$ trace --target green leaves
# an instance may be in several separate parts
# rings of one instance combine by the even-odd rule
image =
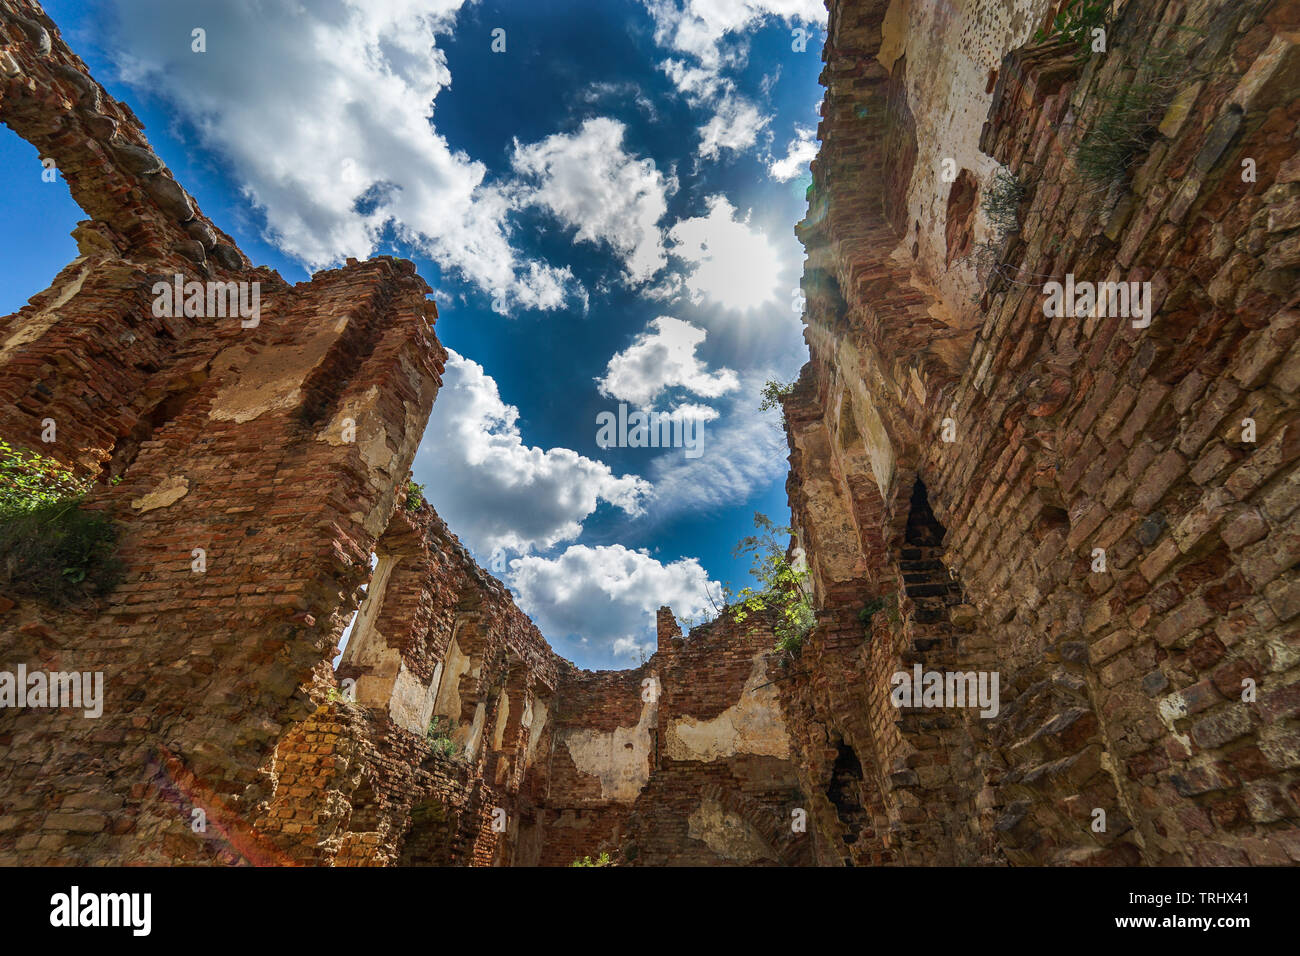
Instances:
[[[58,461],[33,452],[25,452],[0,438],[0,515],[28,511],[41,505],[50,504],[83,495],[93,483],[92,478],[78,479],[72,471]]]
[[[412,512],[419,510],[425,504],[424,491],[425,485],[417,483],[413,480],[408,480],[407,496],[405,506],[407,511]]]
[[[893,592],[874,598],[868,602],[859,613],[858,618],[863,625],[868,639],[871,633],[872,621],[876,614],[882,611],[886,612],[887,618],[891,625],[900,624],[901,618],[898,603],[898,593]]]
[[[52,458],[17,448],[0,438],[0,590],[58,606],[109,592],[121,578],[123,568],[115,553],[118,532],[106,514],[82,508],[82,499],[93,483],[93,478],[78,478],[73,471]]]
[[[763,514],[755,513],[754,524],[759,533],[743,538],[734,549],[734,556],[750,555],[752,559],[750,573],[762,585],[761,589],[746,587],[736,595],[730,612],[734,621],[745,621],[750,613],[772,610],[777,611],[774,629],[776,640],[775,649],[795,654],[815,624],[815,612],[812,605],[809,575],[806,568],[793,566],[787,557],[788,541],[792,532],[789,527],[779,527]]]
[[[457,749],[455,742],[450,736],[451,726],[451,719],[434,714],[426,731],[426,741],[432,745],[434,751],[448,757],[454,756]],[[446,719],[446,728],[441,727],[442,721]]]
[[[1090,55],[1093,36],[1092,31],[1097,28],[1106,29],[1108,25],[1108,14],[1113,0],[1072,0],[1063,10],[1056,15],[1049,30],[1038,29],[1033,36],[1034,42],[1041,43],[1055,36],[1071,39],[1078,48],[1077,55],[1079,59],[1085,59]]]
[[[793,392],[796,382],[784,383],[769,379],[764,385],[761,391],[762,401],[759,406],[759,411],[767,411],[773,409],[782,410],[782,400]]]

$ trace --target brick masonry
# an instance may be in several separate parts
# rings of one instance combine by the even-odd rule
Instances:
[[[899,104],[901,56],[890,73],[881,50],[898,39],[883,2],[831,3],[821,141],[805,223],[808,364],[784,406],[791,449],[790,500],[822,608],[798,678],[782,694],[815,824],[819,863],[1096,864],[1285,864],[1300,861],[1297,580],[1297,270],[1300,86],[1295,4],[1127,3],[1105,54],[1080,63],[1060,42],[1011,49],[990,81],[990,108],[977,145],[1026,185],[1017,230],[996,251],[976,303],[938,292],[921,254],[929,225],[947,248],[970,248],[969,177],[936,197],[925,169],[943,156],[916,154],[911,183],[896,167],[913,161],[906,128],[917,115],[943,115],[944,84],[905,87],[930,99]],[[1147,50],[1164,51],[1170,97],[1135,169],[1106,190],[1088,186],[1076,162],[1079,140],[1126,85],[1151,73]],[[1147,329],[1117,317],[1045,318],[1043,282],[1069,273],[1084,281],[1149,280],[1157,313]],[[925,669],[1000,673],[1000,713],[982,720],[973,709],[894,707],[889,678],[920,663]],[[884,594],[898,603],[863,623],[857,612]],[[946,143],[954,156],[965,150],[957,120]],[[925,218],[936,207],[956,220]]]
[[[129,108],[106,95],[35,3],[0,1],[0,118],[53,160],[90,219],[76,227],[79,255],[28,307],[0,320],[0,434],[100,479],[88,501],[118,521],[126,579],[98,605],[59,610],[0,598],[6,660],[35,669],[104,672],[104,715],[94,720],[68,710],[6,709],[0,713],[0,863],[168,863],[406,865],[560,864],[611,850],[621,862],[777,863],[801,859],[784,834],[795,775],[768,669],[771,627],[761,618],[679,634],[638,671],[591,674],[556,656],[499,582],[480,569],[429,506],[405,501],[409,468],[436,393],[446,355],[432,331],[436,311],[411,263],[382,257],[320,273],[293,287],[266,268],[254,268],[161,166]],[[186,281],[260,282],[262,314],[253,328],[234,317],[154,317],[152,286],[180,273]],[[337,674],[329,665],[347,621],[360,608]],[[40,440],[52,418],[58,440]],[[676,632],[667,608],[660,627]]]
[[[161,166],[128,107],[105,94],[34,2],[0,0],[0,118],[54,161],[89,219],[76,227],[79,256],[21,311],[0,319],[0,434],[100,479],[88,502],[119,522],[126,579],[97,605],[57,610],[0,596],[5,666],[105,673],[103,717],[62,710],[0,710],[0,864],[203,863],[270,865],[561,865],[606,851],[621,865],[1268,864],[1300,861],[1300,659],[1297,650],[1297,273],[1300,244],[1296,8],[1291,2],[1127,4],[1112,53],[1083,65],[1059,44],[1017,45],[1008,26],[970,28],[982,3],[941,22],[896,17],[880,0],[832,0],[823,81],[827,89],[804,241],[808,364],[785,404],[795,536],[809,561],[819,622],[797,657],[775,652],[771,619],[726,617],[682,635],[669,608],[659,611],[657,653],[635,670],[585,672],[564,661],[428,505],[406,501],[407,476],[444,368],[428,288],[408,262],[382,257],[323,272],[296,286],[249,262]],[[1134,52],[1179,43],[1177,89],[1134,175],[1100,194],[1080,184],[1077,139],[1139,67]],[[983,170],[966,169],[936,194],[932,150],[947,137],[955,155],[993,157],[1027,185],[1019,225],[981,276],[971,266]],[[1159,311],[1145,330],[1117,318],[1044,318],[1042,277],[1150,280]],[[153,316],[152,285],[178,273],[189,279],[261,283],[261,320]],[[999,711],[986,720],[973,708],[894,707],[891,677],[914,668],[998,674]],[[947,104],[926,58],[950,31],[974,31],[972,62],[993,57],[979,129]],[[338,671],[329,663],[356,612]]]

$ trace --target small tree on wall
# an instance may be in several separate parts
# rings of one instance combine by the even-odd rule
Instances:
[[[796,654],[815,623],[808,569],[799,561],[791,562],[786,554],[792,529],[786,526],[777,526],[765,515],[755,512],[754,521],[757,534],[744,537],[734,549],[734,556],[750,555],[751,559],[750,574],[761,584],[760,588],[745,587],[736,596],[730,612],[735,621],[744,621],[750,613],[772,609],[777,612],[775,649]]]

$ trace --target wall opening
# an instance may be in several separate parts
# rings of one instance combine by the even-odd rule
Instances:
[[[354,792],[352,799],[353,807],[347,828],[349,832],[360,833],[374,832],[379,829],[381,816],[378,800],[369,777],[365,777]]]
[[[347,642],[339,658],[338,672],[341,676],[356,679],[356,701],[363,706],[386,708],[389,704],[401,664],[399,649],[391,647],[377,625],[382,609],[386,589],[393,571],[401,559],[402,555],[375,552],[372,556],[373,573],[364,598],[347,630]]]
[[[826,792],[827,797],[835,808],[837,816],[846,829],[843,838],[844,847],[843,858],[848,866],[854,865],[847,848],[855,846],[869,824],[869,814],[862,804],[863,770],[857,754],[847,743],[840,742],[837,757],[831,771],[831,780]]]
[[[944,538],[947,531],[932,512],[924,483],[918,478],[914,483],[900,557],[900,568],[903,578],[905,592],[914,605],[913,619],[918,623],[937,623],[948,619],[948,605],[961,603],[960,588],[950,576],[942,560]]]
[[[37,288],[29,288],[26,283],[33,277],[55,277],[80,254],[71,234],[78,222],[88,217],[71,196],[67,183],[56,168],[44,166],[36,148],[6,126],[0,125],[0,167],[6,178],[5,205],[6,229],[0,231],[0,253],[6,266],[0,281],[0,316],[11,314],[27,304],[27,299],[48,287],[49,283]],[[7,336],[0,331],[0,345]]]
[[[411,820],[398,861],[398,866],[443,866],[452,863],[459,815],[448,810],[440,800],[432,799],[416,805],[411,812]]]

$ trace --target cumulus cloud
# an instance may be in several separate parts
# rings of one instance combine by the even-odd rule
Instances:
[[[480,365],[450,350],[444,380],[416,460],[416,478],[427,485],[426,494],[449,525],[478,555],[486,556],[498,547],[518,552],[543,550],[578,537],[584,520],[604,501],[631,515],[638,515],[651,489],[648,483],[635,475],[615,476],[608,466],[565,448],[544,449],[525,444],[517,424],[518,409],[501,401],[496,383]]]
[[[374,252],[386,228],[505,304],[544,309],[559,308],[575,281],[569,271],[521,257],[511,244],[508,218],[512,205],[503,188],[485,181],[485,165],[451,148],[432,123],[435,97],[452,82],[445,55],[435,44],[451,28],[463,0],[334,0],[328,3],[236,3],[208,0],[179,4],[166,0],[135,0],[118,5],[113,52],[122,80],[137,88],[166,98],[195,129],[204,147],[225,158],[248,199],[265,213],[269,240],[313,270]],[[196,23],[207,29],[207,53],[193,55],[189,33]]]
[[[692,107],[706,109],[713,115],[700,129],[700,159],[719,159],[724,151],[740,152],[753,146],[770,121],[752,101],[739,94],[734,82],[723,75],[724,70],[743,67],[748,54],[743,35],[775,18],[790,24],[824,24],[826,13],[822,0],[642,0],[655,23],[655,42],[679,55],[662,63],[661,68]]]
[[[622,257],[630,281],[644,282],[666,264],[659,221],[667,211],[667,196],[676,190],[676,182],[665,178],[650,159],[637,159],[623,150],[624,125],[616,120],[602,117],[589,119],[575,133],[555,134],[535,144],[521,145],[516,141],[512,158],[513,168],[529,186],[519,190],[520,203],[545,207],[567,226],[576,228],[578,240],[609,245]]]
[[[796,137],[789,142],[785,157],[771,159],[768,169],[771,178],[781,182],[787,182],[808,171],[810,162],[817,156],[818,148],[815,129],[804,127],[796,127]]]
[[[706,300],[730,309],[747,310],[773,301],[776,297],[783,265],[779,252],[762,232],[751,227],[748,218],[738,219],[737,211],[723,195],[710,197],[706,216],[679,221],[670,231],[670,252],[685,261],[689,272],[684,281],[692,300],[698,303]]]
[[[584,656],[623,666],[634,662],[639,649],[654,650],[655,612],[660,605],[670,605],[678,616],[697,618],[713,614],[706,592],[719,595],[720,583],[711,580],[696,558],[689,558],[662,563],[643,550],[633,550],[617,544],[608,546],[573,545],[556,557],[528,556],[511,561],[510,585],[518,604],[532,617],[547,638],[558,643],[581,635]]]
[[[688,64],[683,60],[670,59],[659,65],[660,69],[666,74],[691,107],[703,110],[712,115],[698,130],[701,141],[696,154],[703,159],[719,159],[723,150],[738,152],[753,146],[770,121],[753,102],[739,93],[734,82],[710,70]]]
[[[605,376],[597,381],[602,395],[641,406],[650,406],[665,389],[680,387],[700,397],[715,398],[739,387],[739,381],[735,373],[726,367],[711,372],[695,353],[706,337],[706,331],[685,321],[668,316],[660,316],[649,323],[628,348],[614,355],[608,363]]]
[[[716,71],[727,65],[736,65],[744,61],[744,47],[727,46],[723,42],[725,38],[745,33],[774,17],[789,23],[824,24],[827,12],[822,0],[643,0],[654,21],[656,42],[675,51],[691,55],[706,69]]]
[[[769,124],[769,118],[762,115],[757,106],[743,97],[728,93],[717,102],[714,114],[699,130],[701,140],[698,153],[701,157],[707,159],[718,159],[723,151],[741,152],[755,145],[760,132]]]

